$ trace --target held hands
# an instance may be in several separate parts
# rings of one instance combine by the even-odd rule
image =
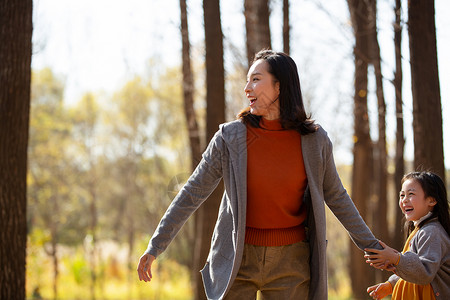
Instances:
[[[365,249],[366,252],[372,253],[363,255],[366,259],[366,263],[369,263],[372,267],[383,270],[385,269],[391,271],[395,272],[396,268],[395,267],[398,263],[401,255],[398,251],[388,246],[383,242],[379,241],[380,245],[383,247],[383,250],[373,249]],[[393,288],[389,282],[385,282],[367,288],[367,291],[372,298],[377,300],[382,299],[388,295],[392,294]]]
[[[393,291],[391,284],[388,282],[384,282],[367,288],[367,291],[372,298],[378,300],[383,298],[391,294],[392,294],[392,289]]]
[[[140,281],[150,282],[152,278],[151,267],[152,264],[155,259],[156,258],[152,255],[148,254],[145,254],[141,256],[137,269]]]
[[[366,249],[364,250],[373,253],[364,255],[366,259],[366,263],[369,263],[372,267],[383,270],[385,269],[391,271],[395,272],[395,267],[398,263],[401,255],[396,249],[391,248],[381,241],[379,241],[381,246],[383,247],[383,250],[373,249]]]

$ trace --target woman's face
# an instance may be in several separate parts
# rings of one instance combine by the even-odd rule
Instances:
[[[425,196],[425,193],[422,187],[418,181],[414,179],[408,179],[403,183],[402,188],[400,192],[399,205],[407,221],[416,221],[418,220],[432,210],[437,201],[434,198]]]
[[[278,119],[280,115],[278,98],[279,96],[279,83],[272,74],[268,72],[268,63],[264,60],[257,60],[249,69],[247,77],[247,83],[244,89],[246,96],[250,103],[250,112],[255,115],[261,116],[269,120]]]

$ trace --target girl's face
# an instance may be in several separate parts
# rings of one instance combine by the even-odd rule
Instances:
[[[431,197],[426,197],[421,185],[417,180],[413,179],[407,179],[403,184],[400,193],[399,205],[402,211],[405,216],[407,221],[416,221],[431,211],[436,204],[436,200]]]
[[[247,77],[247,83],[244,89],[244,91],[250,103],[250,112],[255,115],[261,116],[269,120],[278,119],[280,115],[278,98],[279,96],[279,83],[272,74],[268,72],[268,63],[264,60],[258,60],[249,69]]]

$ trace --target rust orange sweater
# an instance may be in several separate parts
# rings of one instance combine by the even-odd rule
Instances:
[[[307,181],[301,148],[301,135],[293,130],[284,130],[278,120],[267,120],[263,118],[260,124],[261,128],[247,127],[247,149],[248,153],[247,170],[247,218],[245,242],[250,244],[264,246],[276,246],[287,245],[305,240],[305,232],[303,224],[306,217],[306,210],[302,204],[305,189],[307,185]]]

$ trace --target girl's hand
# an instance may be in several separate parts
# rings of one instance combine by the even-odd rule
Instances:
[[[400,253],[396,249],[391,248],[381,241],[379,241],[381,246],[385,249],[381,250],[375,249],[365,249],[365,251],[373,253],[364,255],[366,259],[366,263],[368,263],[372,266],[378,269],[386,269],[392,271],[395,264],[398,263]]]
[[[378,300],[383,298],[391,294],[392,294],[392,289],[393,291],[391,284],[388,282],[384,282],[367,288],[367,291],[372,298]]]
[[[139,276],[139,280],[142,281],[148,282],[152,280],[151,266],[155,258],[153,255],[147,254],[145,254],[140,257],[139,264],[138,263],[137,271]]]

